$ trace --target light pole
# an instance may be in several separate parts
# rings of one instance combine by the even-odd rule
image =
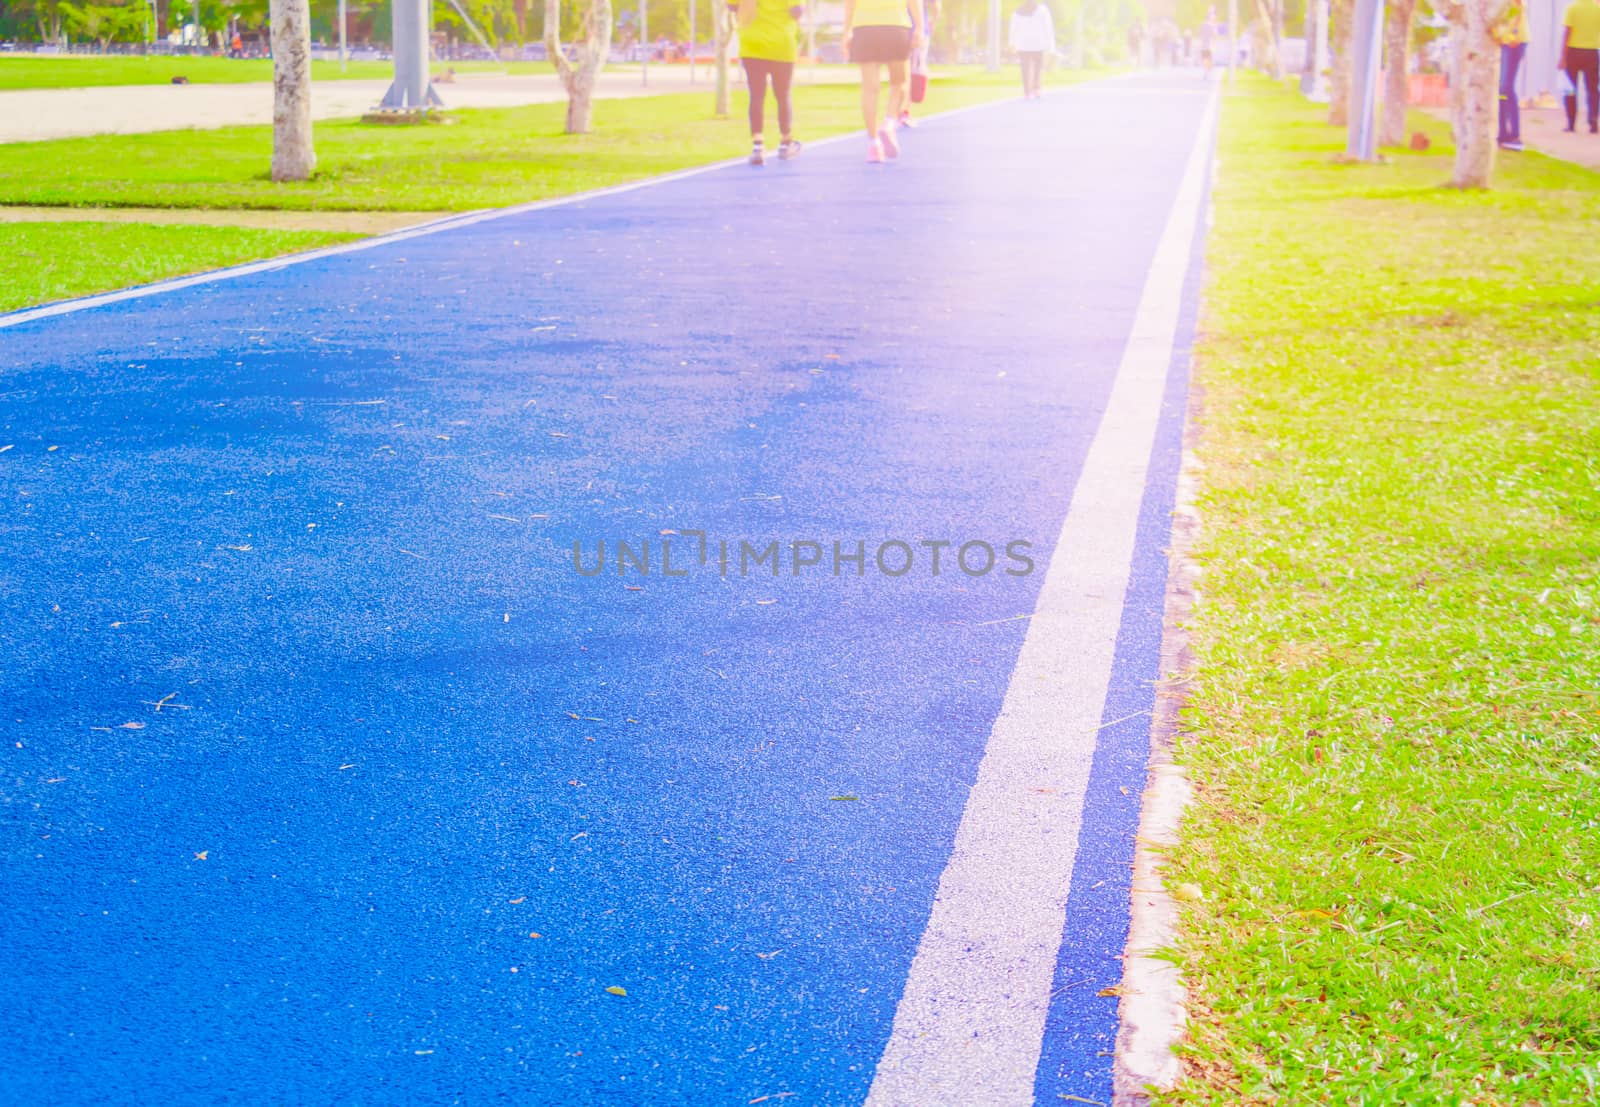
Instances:
[[[695,59],[697,48],[697,38],[696,5],[695,0],[689,0],[689,83],[694,84],[696,80]]]
[[[347,0],[339,0],[338,7],[339,35],[339,56],[341,72],[345,71],[347,62]]]
[[[1348,121],[1347,157],[1356,161],[1371,162],[1377,159],[1377,144],[1375,120],[1384,8],[1384,0],[1356,0],[1353,13],[1352,68],[1349,94],[1353,108]]]
[[[642,48],[641,59],[641,84],[648,86],[648,67],[650,51],[647,18],[647,0],[639,0],[639,9],[640,43]]]

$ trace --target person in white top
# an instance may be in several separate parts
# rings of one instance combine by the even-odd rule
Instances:
[[[1019,57],[1025,98],[1034,99],[1041,95],[1042,74],[1045,54],[1055,49],[1055,32],[1050,8],[1037,0],[1026,0],[1012,15],[1009,31],[1010,45]]]

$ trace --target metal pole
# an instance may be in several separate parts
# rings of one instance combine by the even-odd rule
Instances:
[[[1375,121],[1384,6],[1383,0],[1356,0],[1353,16],[1352,66],[1350,95],[1352,108],[1348,123],[1347,157],[1368,163],[1377,159]]]
[[[987,72],[998,73],[1000,69],[1000,33],[1001,17],[1000,0],[990,0],[988,12],[988,29]]]
[[[640,43],[642,48],[641,59],[641,84],[648,86],[649,42],[647,16],[647,0],[639,0]]]
[[[1084,45],[1084,16],[1083,12],[1084,4],[1083,0],[1079,0],[1076,7],[1074,25],[1074,67],[1082,70],[1085,66],[1086,53]]]
[[[339,33],[339,56],[341,72],[346,69],[348,55],[347,50],[347,0],[339,0],[338,7]]]
[[[814,85],[817,79],[818,63],[815,38],[816,32],[816,23],[815,0],[807,0],[805,9],[806,25],[807,55],[809,59],[809,80]]]
[[[696,80],[695,61],[697,43],[696,0],[689,0],[689,22],[690,26],[689,43],[689,83],[694,84]]]
[[[194,0],[193,7],[193,17],[194,33],[193,44],[197,54],[199,50],[201,39],[200,14],[200,5],[199,0]]]
[[[379,106],[385,109],[415,110],[442,104],[430,81],[429,70],[429,26],[430,6],[427,0],[393,0],[392,9],[394,80]]]

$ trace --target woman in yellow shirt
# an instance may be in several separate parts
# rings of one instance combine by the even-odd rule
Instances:
[[[1600,0],[1574,0],[1567,9],[1564,18],[1562,65],[1571,86],[1564,103],[1567,122],[1566,131],[1571,132],[1576,129],[1578,84],[1583,82],[1587,102],[1587,119],[1591,134],[1600,131],[1600,83]]]
[[[791,90],[797,51],[798,13],[802,10],[790,0],[738,0],[740,56],[746,75],[749,98],[749,121],[752,138],[751,165],[764,165],[764,107],[769,80],[777,107],[781,140],[779,159],[790,160],[799,153],[801,145],[792,135],[793,116]]]
[[[923,4],[906,0],[845,0],[844,41],[851,60],[860,66],[862,112],[869,141],[868,162],[878,163],[899,155],[899,146],[895,133],[895,122],[906,105],[910,56],[923,39]],[[888,110],[879,115],[881,69],[888,68],[890,86]]]
[[[1517,87],[1517,75],[1525,54],[1529,37],[1528,20],[1523,0],[1512,0],[1500,21],[1491,31],[1500,45],[1501,56],[1498,125],[1498,145],[1512,151],[1520,151],[1524,148],[1520,138],[1520,109]]]

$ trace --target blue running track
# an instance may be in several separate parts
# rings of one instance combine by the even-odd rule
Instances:
[[[0,1102],[20,1104],[750,1104],[859,1104],[866,1096],[971,785],[1127,335],[1144,279],[1207,103],[1200,84],[1143,77],[933,119],[907,137],[899,164],[866,166],[860,141],[815,145],[795,164],[743,165],[0,328],[0,1024],[6,1028]],[[1111,689],[1096,762],[1036,1094],[1109,1101],[1117,1000],[1095,994],[1119,979],[1133,834],[1145,760],[1187,358],[1175,352]],[[988,575],[927,571],[925,539],[990,542],[1002,559]],[[720,539],[784,542],[782,574],[716,570]],[[913,545],[915,571],[890,578],[871,562],[886,539]],[[652,542],[651,575],[615,572],[616,541]],[[867,544],[866,574],[831,573],[832,542]],[[1037,571],[1006,576],[1005,543],[1030,540]],[[817,540],[824,564],[794,576],[788,542]],[[574,571],[574,541],[589,569],[602,539],[613,562],[599,577]],[[658,572],[665,531],[683,578]]]

